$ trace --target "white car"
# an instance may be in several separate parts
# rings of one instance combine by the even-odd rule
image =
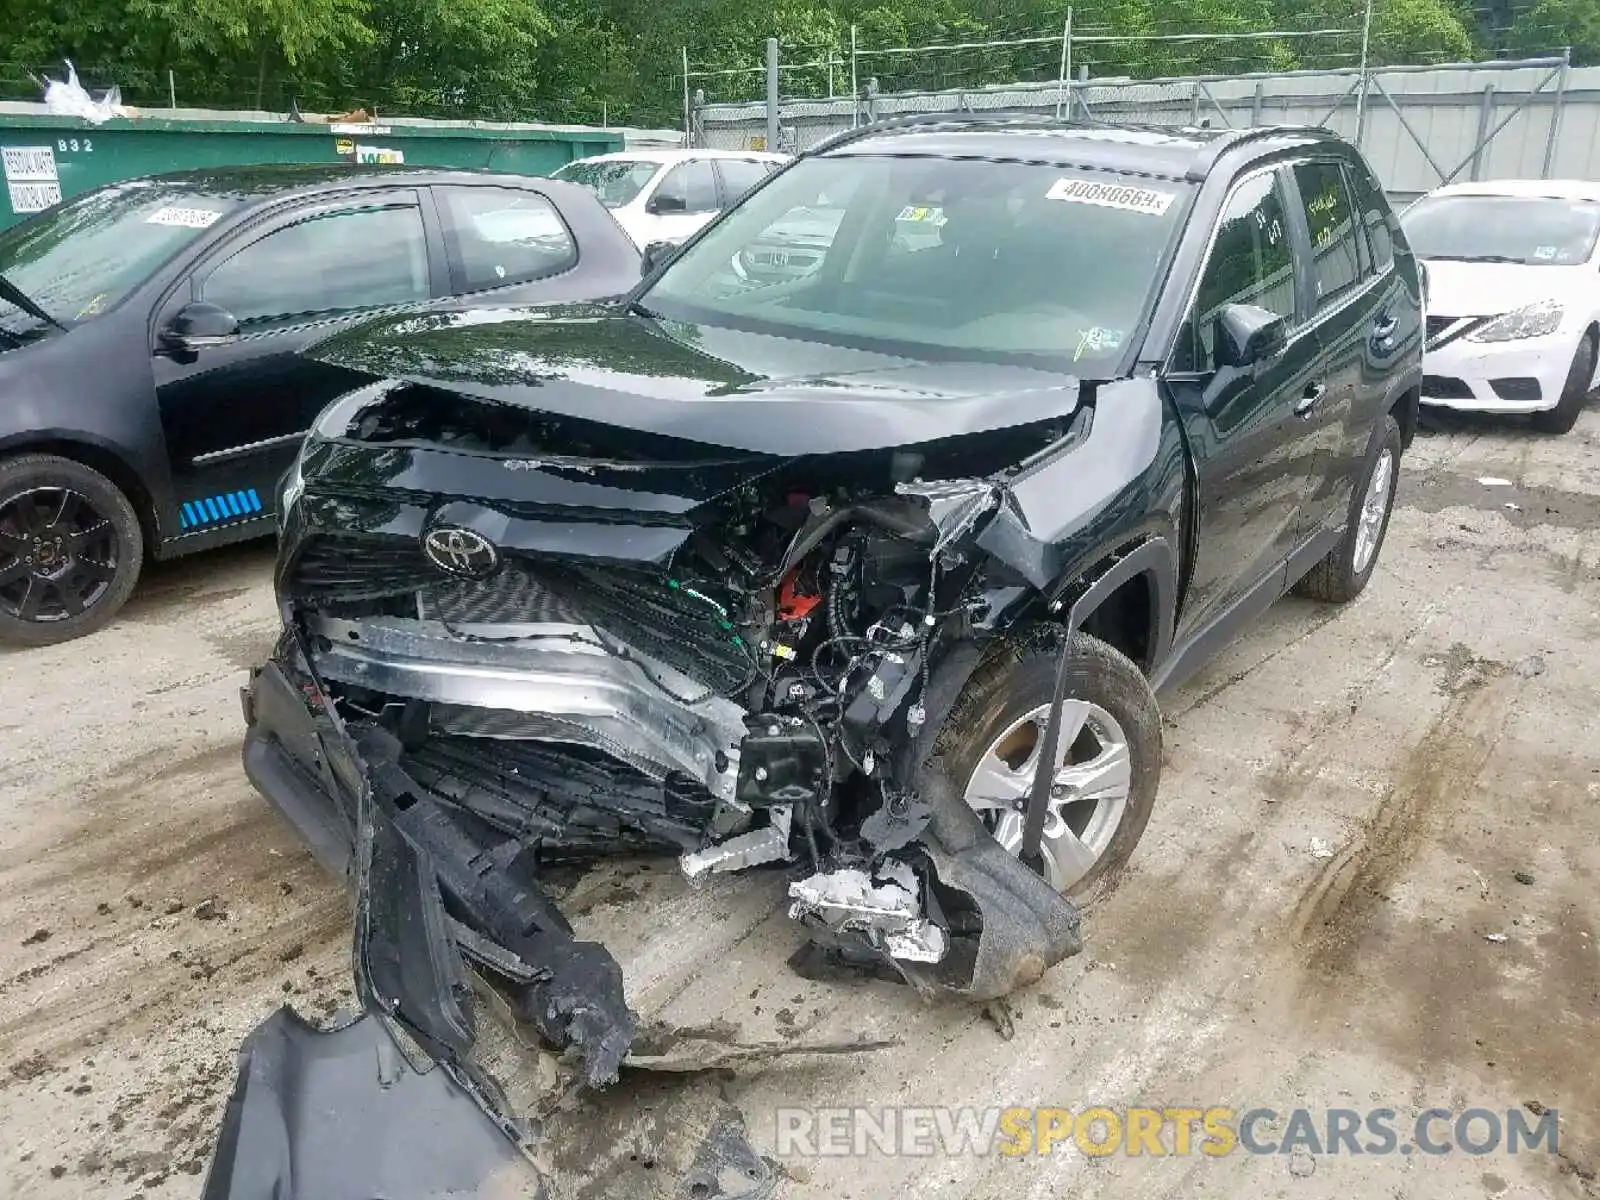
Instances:
[[[640,249],[656,241],[678,242],[692,235],[759,182],[790,159],[785,155],[753,151],[664,150],[622,152],[579,159],[556,170],[553,177],[582,184],[595,192]]]
[[[1415,255],[1426,263],[1429,285],[1422,404],[1483,412],[1532,414],[1537,429],[1560,434],[1571,430],[1596,379],[1600,323],[1600,183],[1520,180],[1450,185],[1428,194],[1406,210],[1401,221]]]

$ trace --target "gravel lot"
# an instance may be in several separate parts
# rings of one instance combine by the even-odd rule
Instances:
[[[1560,1153],[1423,1156],[1027,1157],[819,1159],[791,1164],[785,1197],[1065,1197],[1597,1197],[1600,1137],[1600,410],[1590,408],[1573,435],[1551,440],[1506,423],[1456,421],[1421,436],[1404,462],[1400,503],[1371,589],[1345,611],[1288,600],[1193,683],[1166,699],[1168,758],[1160,803],[1130,875],[1086,916],[1086,950],[1015,1001],[1013,1039],[969,1008],[921,1006],[904,988],[807,984],[784,966],[799,937],[784,915],[779,876],[757,875],[690,892],[669,862],[592,871],[566,901],[583,931],[615,949],[641,1012],[691,1024],[726,1018],[746,1036],[883,1034],[900,1046],[852,1058],[779,1060],[726,1082],[758,1145],[771,1147],[778,1104],[1177,1105],[1394,1107],[1405,1122],[1426,1107],[1512,1109],[1531,1101],[1561,1111]],[[242,778],[238,686],[274,636],[269,547],[250,546],[153,571],[114,628],[68,647],[0,654],[0,1196],[194,1197],[243,1035],[282,1002],[321,1017],[348,1001],[348,903]]]

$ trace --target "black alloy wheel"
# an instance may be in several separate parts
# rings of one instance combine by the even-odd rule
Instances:
[[[0,463],[0,642],[38,646],[76,638],[105,624],[125,602],[139,573],[143,542],[136,517],[123,494],[99,473],[70,460],[30,455]]]

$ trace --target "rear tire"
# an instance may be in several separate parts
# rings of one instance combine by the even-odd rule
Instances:
[[[0,462],[0,643],[27,648],[50,645],[81,637],[107,625],[130,597],[142,569],[143,539],[139,520],[128,498],[107,477],[75,460],[49,455],[24,455]]]
[[[1060,890],[1082,902],[1111,888],[1126,866],[1150,819],[1158,788],[1163,755],[1160,710],[1146,677],[1132,661],[1104,641],[1080,633],[1073,635],[1066,693],[1069,716],[1078,727],[1064,726],[1057,779],[1068,782],[1045,830],[1046,877]],[[1037,770],[1037,745],[1043,741],[1042,714],[1048,714],[1062,642],[1059,626],[1043,625],[1019,633],[989,654],[968,681],[938,737],[936,754],[922,769],[941,769],[1004,846],[1016,853],[1020,843],[1021,814],[1014,804],[998,806],[974,799],[981,781],[996,783],[998,791],[1027,788]],[[1025,804],[1027,791],[1018,789],[1015,796]],[[1001,767],[1016,763],[1008,776]]]
[[[1597,346],[1595,330],[1586,332],[1572,363],[1559,401],[1555,408],[1533,414],[1532,422],[1534,429],[1548,434],[1561,435],[1571,431],[1585,405],[1595,373]]]
[[[1402,449],[1399,426],[1392,415],[1386,415],[1380,439],[1370,452],[1364,469],[1353,490],[1345,532],[1333,550],[1293,586],[1297,595],[1324,602],[1347,604],[1365,589],[1378,562],[1393,506]]]

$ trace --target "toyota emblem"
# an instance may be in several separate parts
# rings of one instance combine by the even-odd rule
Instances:
[[[482,579],[494,573],[500,562],[500,555],[493,543],[473,530],[454,526],[435,528],[427,532],[422,539],[422,550],[432,564],[445,573],[463,578]]]

